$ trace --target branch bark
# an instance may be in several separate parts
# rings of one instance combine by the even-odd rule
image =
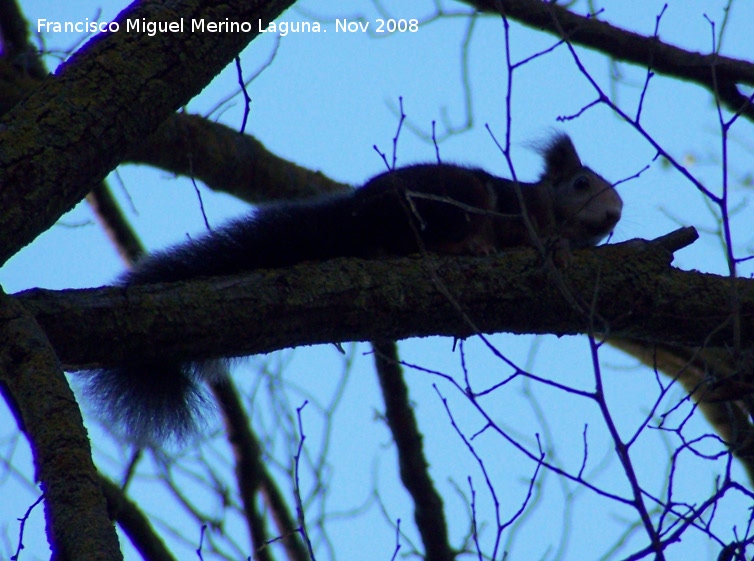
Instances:
[[[405,488],[411,496],[414,504],[414,518],[425,549],[425,561],[454,561],[455,554],[450,545],[443,501],[429,473],[429,464],[424,453],[423,436],[420,431],[414,413],[398,355],[397,344],[393,341],[372,341],[375,364],[385,404],[385,419],[393,437],[398,455],[400,476]]]
[[[127,535],[135,549],[148,561],[176,561],[176,559],[167,548],[161,538],[154,529],[148,518],[134,502],[130,500],[121,488],[104,476],[100,476],[99,481],[107,502],[112,519],[118,522],[123,531]]]
[[[234,0],[217,3],[209,0],[185,0],[168,5],[160,2],[137,2],[122,12],[116,20],[125,30],[126,20],[171,21],[202,19],[209,21],[247,21],[251,23],[251,33],[158,33],[153,36],[121,32],[96,36],[42,83],[27,100],[10,111],[0,123],[0,206],[4,210],[0,222],[5,241],[0,248],[0,265],[77,203],[123,159],[133,145],[152,133],[168,116],[192,98],[258,34],[258,20],[264,26],[292,4],[294,0]]]
[[[214,190],[227,193],[253,204],[282,199],[301,199],[321,194],[348,191],[351,187],[328,178],[320,172],[301,167],[268,151],[260,141],[248,134],[241,134],[232,128],[197,115],[178,113],[171,116],[143,143],[127,156],[126,161],[150,165],[178,174],[198,179]]]
[[[670,266],[672,254],[658,244],[636,241],[576,252],[568,270],[552,272],[529,250],[512,251],[501,257],[478,258],[436,257],[375,260],[339,259],[317,264],[303,264],[286,269],[254,271],[242,276],[207,279],[185,283],[119,288],[56,291],[32,290],[16,295],[47,332],[63,364],[72,369],[117,363],[134,356],[192,358],[251,355],[290,347],[322,343],[445,335],[462,338],[481,332],[577,334],[586,332],[590,324],[611,336],[693,346],[719,345],[732,340],[730,284],[735,281],[739,296],[743,346],[754,346],[754,281],[678,270]],[[573,302],[596,303],[575,307]]]
[[[730,58],[715,53],[705,54],[688,51],[661,41],[659,37],[642,35],[619,28],[597,18],[582,16],[554,3],[537,0],[464,0],[482,12],[500,13],[524,25],[551,33],[572,43],[595,49],[617,60],[639,65],[658,73],[700,84],[720,99],[732,113],[739,113],[754,122],[754,105],[750,96],[741,92],[740,85],[754,86],[754,63]]]
[[[40,481],[45,497],[45,514],[48,540],[55,560],[108,561],[122,559],[117,536],[108,518],[98,476],[92,460],[89,442],[77,404],[48,340],[38,325],[18,301],[0,292],[0,340],[4,341],[0,348],[0,384],[4,386],[3,395],[14,402],[23,431],[29,441],[33,454],[36,480]]]

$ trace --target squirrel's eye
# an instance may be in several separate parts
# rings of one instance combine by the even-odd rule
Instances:
[[[590,189],[590,184],[589,179],[585,176],[580,176],[575,179],[573,184],[574,188],[578,191],[582,191]]]

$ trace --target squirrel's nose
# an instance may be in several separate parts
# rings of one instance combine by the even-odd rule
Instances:
[[[610,208],[605,211],[605,224],[611,228],[617,224],[621,217],[621,208]]]

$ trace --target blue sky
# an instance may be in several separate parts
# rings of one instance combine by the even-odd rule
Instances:
[[[465,16],[425,22],[436,2],[395,0],[381,3],[395,19],[420,19],[419,31],[384,37],[360,33],[335,33],[331,18],[362,16],[374,25],[381,15],[371,1],[302,1],[280,19],[285,21],[320,19],[328,33],[292,33],[279,39],[268,33],[254,41],[241,56],[245,72],[250,75],[275,53],[274,62],[249,86],[252,101],[249,131],[276,154],[356,186],[385,168],[373,145],[389,153],[396,128],[398,97],[402,97],[408,121],[421,135],[404,126],[398,148],[398,165],[434,160],[434,147],[426,139],[433,120],[461,129],[470,115],[472,126],[440,143],[442,159],[481,167],[508,176],[507,165],[483,125],[502,138],[506,127],[505,97],[507,89],[502,23],[498,17],[479,18],[472,30],[468,54],[471,99],[465,99],[459,54],[470,24]],[[714,230],[719,219],[696,189],[678,173],[660,165],[650,144],[602,105],[564,124],[557,117],[576,114],[596,96],[563,47],[518,69],[514,75],[511,117],[514,166],[520,179],[535,180],[542,163],[530,146],[557,131],[570,133],[584,162],[612,182],[631,176],[649,164],[650,170],[619,187],[626,209],[612,241],[655,237],[689,223],[700,229],[702,239],[677,254],[676,266],[724,274],[727,268]],[[377,415],[383,409],[366,344],[353,348],[353,367],[329,435],[328,510],[341,513],[363,503],[377,486],[389,519],[402,518],[402,528],[415,540],[410,505],[396,480],[397,468],[388,433]],[[38,286],[57,289],[106,285],[123,267],[86,205],[82,203],[0,270],[0,283],[8,293]],[[409,370],[407,375],[435,481],[444,497],[454,543],[459,543],[467,525],[466,508],[458,489],[468,492],[467,477],[471,477],[478,492],[481,518],[491,520],[491,507],[480,472],[451,427],[438,393],[445,397],[468,435],[481,429],[480,420],[457,392],[431,375]],[[539,433],[563,466],[578,470],[584,427],[589,425],[591,469],[612,452],[594,406],[546,387],[522,383],[487,400],[499,423],[531,446]],[[566,495],[576,492],[570,538],[563,559],[595,558],[617,540],[633,513],[577,489],[562,487],[551,473],[541,480],[542,499],[516,533],[504,536],[516,558],[548,558],[559,548]],[[721,183],[719,126],[711,95],[700,87],[655,76],[644,102],[643,123],[660,144],[714,191]],[[191,181],[140,166],[122,166],[108,179],[147,248],[161,248],[205,229]],[[251,393],[261,374],[284,361],[289,415],[308,395],[327,402],[336,390],[344,359],[332,346],[286,351],[280,356],[256,357],[239,365],[234,378]],[[508,358],[549,379],[588,389],[594,384],[587,339],[496,335],[490,339]],[[601,356],[609,403],[626,435],[640,426],[658,393],[654,374],[613,349],[604,348]],[[335,517],[329,533],[338,558],[390,559],[395,533],[374,504],[358,517]],[[724,1],[671,1],[662,19],[659,36],[665,41],[699,52],[710,52],[712,36],[709,20],[722,23]],[[533,464],[489,433],[478,437],[501,496],[503,517],[511,516],[524,496]],[[621,81],[611,83],[611,64],[598,53],[577,49],[588,70],[625,110],[634,113],[646,72],[640,68],[620,64]],[[22,6],[29,19],[108,21],[127,5],[121,2],[29,2]],[[243,109],[239,97],[218,111],[218,105],[235,87],[235,70],[230,66],[186,108],[239,128]],[[402,357],[409,362],[461,377],[461,358],[448,339],[402,342]],[[671,437],[648,429],[633,449],[643,482],[660,494]],[[603,20],[649,35],[664,2],[644,0],[633,2],[604,2]],[[199,531],[146,476],[134,487],[134,496],[155,518],[171,520],[186,537]],[[721,52],[732,57],[751,58],[753,5],[734,2]],[[704,500],[723,464],[690,458],[675,482],[689,503]],[[3,493],[19,497],[0,506],[0,535],[14,552],[18,518],[36,495],[12,478],[4,482]],[[465,346],[474,381],[489,387],[510,373],[476,339]],[[731,131],[729,165],[732,181],[751,172],[751,123],[740,121]],[[511,57],[521,60],[553,44],[553,37],[512,25]],[[202,190],[208,220],[214,225],[248,210],[245,204]],[[668,559],[709,559],[718,553],[698,531],[689,533]],[[45,34],[48,68],[53,71],[62,53],[82,40],[78,34]],[[732,220],[737,252],[751,254],[750,211],[746,206]],[[721,534],[731,537],[731,524],[745,525],[746,506],[732,500],[720,508]],[[616,492],[626,493],[625,481],[613,456],[594,481]],[[306,406],[307,442],[315,450],[324,440],[323,423],[314,406]],[[116,477],[122,472],[123,455],[105,443],[96,456],[104,471]],[[39,513],[24,555],[47,558]],[[256,422],[288,426],[258,403]],[[274,446],[274,456],[283,464],[292,457],[281,436]],[[22,443],[12,455],[20,470],[30,474]],[[689,434],[709,432],[699,416],[692,418]],[[105,439],[95,420],[87,421],[95,444]],[[468,12],[465,6],[447,0],[440,3],[451,13]],[[748,191],[733,190],[733,205],[746,201]],[[585,521],[596,516],[605,524],[599,531]],[[492,531],[485,531],[482,546],[489,547]],[[365,539],[380,546],[362,550]],[[1,426],[12,426],[2,410]],[[324,545],[319,558],[330,558]],[[678,402],[682,391],[670,392]]]

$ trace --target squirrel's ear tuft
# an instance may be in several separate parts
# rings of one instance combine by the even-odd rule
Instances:
[[[582,164],[570,137],[564,134],[559,134],[552,139],[544,148],[542,152],[545,162],[545,169],[541,179],[549,179],[554,185],[570,179],[576,173],[583,168]]]

